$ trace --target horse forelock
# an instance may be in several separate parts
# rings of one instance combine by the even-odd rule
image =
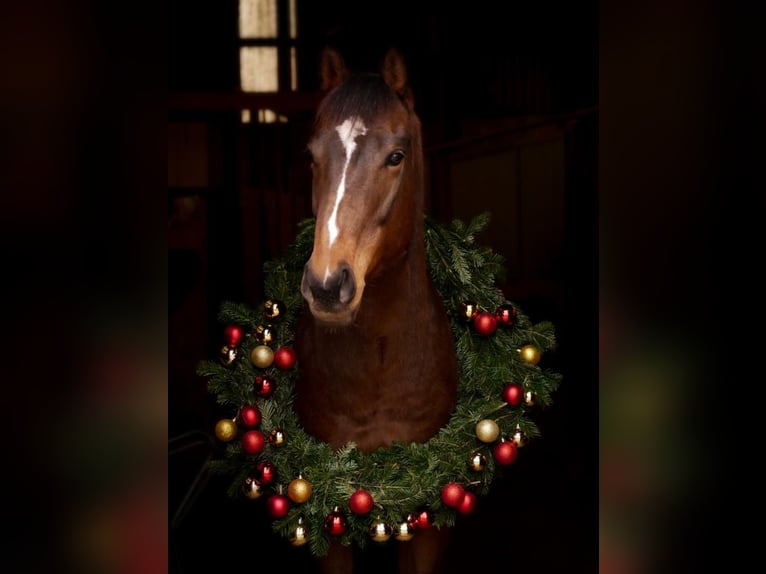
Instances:
[[[367,123],[396,106],[407,104],[385,82],[379,74],[353,75],[326,96],[319,106],[316,117],[316,126],[330,125],[335,126],[351,116],[357,116]]]

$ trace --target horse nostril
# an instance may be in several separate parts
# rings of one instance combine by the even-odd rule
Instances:
[[[353,271],[347,264],[342,267],[341,273],[339,295],[339,299],[342,304],[348,304],[354,297],[356,289]]]

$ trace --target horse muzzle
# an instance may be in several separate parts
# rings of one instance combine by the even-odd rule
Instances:
[[[349,324],[354,320],[356,313],[355,296],[357,292],[357,284],[353,270],[347,263],[343,262],[331,273],[325,273],[324,278],[316,274],[309,262],[305,266],[301,284],[301,293],[308,304],[312,314],[318,321],[338,325]]]

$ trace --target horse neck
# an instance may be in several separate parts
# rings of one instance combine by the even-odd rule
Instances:
[[[357,323],[363,332],[373,333],[377,336],[384,335],[389,331],[401,330],[404,324],[410,325],[409,329],[419,330],[425,326],[417,317],[422,313],[426,314],[434,306],[434,291],[431,285],[426,264],[422,217],[418,216],[413,231],[412,237],[406,251],[394,262],[367,284]]]

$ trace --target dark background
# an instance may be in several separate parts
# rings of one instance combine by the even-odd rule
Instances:
[[[353,2],[297,2],[299,91],[269,102],[288,117],[289,125],[240,125],[238,104],[223,104],[223,96],[238,91],[236,2],[170,2],[168,73],[171,129],[191,125],[203,135],[169,135],[169,230],[170,486],[170,533],[170,570],[179,573],[249,567],[271,559],[310,572],[305,552],[272,535],[262,505],[226,499],[226,479],[208,476],[201,468],[205,456],[222,452],[211,434],[216,421],[225,414],[205,393],[204,382],[193,373],[197,362],[219,351],[223,326],[216,321],[217,306],[226,298],[257,305],[261,300],[262,262],[278,256],[294,236],[298,220],[309,216],[310,183],[302,157],[318,87],[318,60],[323,45],[338,46],[352,68],[374,71],[388,46],[400,49],[407,61],[430,166],[427,211],[443,222],[491,211],[493,224],[481,239],[506,257],[509,267],[503,290],[536,321],[550,320],[556,325],[559,348],[545,358],[544,367],[563,372],[564,381],[550,410],[536,414],[544,439],[525,450],[519,463],[481,502],[481,511],[460,521],[444,572],[501,568],[519,572],[592,572],[597,566],[597,288],[598,16],[596,3],[503,3],[486,10],[467,10],[464,5],[415,2],[402,6]],[[384,549],[376,549],[364,572],[388,571]],[[196,179],[189,177],[200,161],[211,166]],[[173,160],[175,149],[183,146],[185,156]]]
[[[556,363],[572,381],[572,371],[589,375],[563,386],[554,408],[542,421],[545,437],[492,495],[515,505],[512,513],[499,501],[468,526],[461,565],[523,571],[598,570],[605,572],[678,572],[712,565],[745,572],[757,558],[759,530],[746,527],[740,513],[755,509],[761,486],[752,466],[760,451],[758,384],[761,312],[763,105],[761,8],[748,2],[649,2],[637,4],[507,3],[471,5],[460,15],[441,5],[433,10],[378,4],[368,20],[413,22],[381,31],[408,31],[412,52],[419,111],[430,120],[429,145],[487,125],[460,121],[466,110],[511,125],[511,117],[548,113],[596,105],[598,130],[597,210],[598,224],[598,270],[588,266],[592,243],[585,240],[582,274],[571,273],[579,261],[568,256],[567,272],[548,275],[543,300],[534,299],[531,283],[523,288],[525,309],[554,318],[563,337]],[[223,498],[218,484],[208,484],[173,532],[171,521],[207,450],[176,452],[166,442],[195,430],[207,433],[212,412],[190,378],[179,384],[172,369],[191,364],[198,350],[184,357],[171,350],[170,326],[199,276],[216,278],[201,305],[211,309],[222,295],[242,296],[256,281],[239,270],[241,229],[228,217],[210,217],[225,234],[216,250],[218,269],[195,274],[171,260],[170,205],[168,128],[178,111],[177,93],[227,93],[236,87],[233,2],[137,2],[117,8],[111,3],[47,1],[5,4],[0,22],[2,149],[0,166],[5,352],[0,368],[4,385],[6,531],[0,561],[6,572],[163,572],[199,561],[199,571],[265,567],[265,524]],[[501,52],[528,59],[538,53],[557,63],[555,97],[541,108],[504,108],[493,69]],[[315,47],[337,21],[365,19],[361,6],[317,2],[329,12],[308,22]],[[207,321],[192,332],[206,352],[218,333]],[[270,258],[290,231],[287,224],[268,249],[253,250]],[[562,291],[548,290],[563,277],[573,278]],[[594,228],[585,217],[575,238]],[[481,47],[509,48],[488,57]],[[435,80],[423,78],[435,66],[442,70]],[[420,35],[422,18],[436,23]],[[590,96],[597,71],[597,100]]]

